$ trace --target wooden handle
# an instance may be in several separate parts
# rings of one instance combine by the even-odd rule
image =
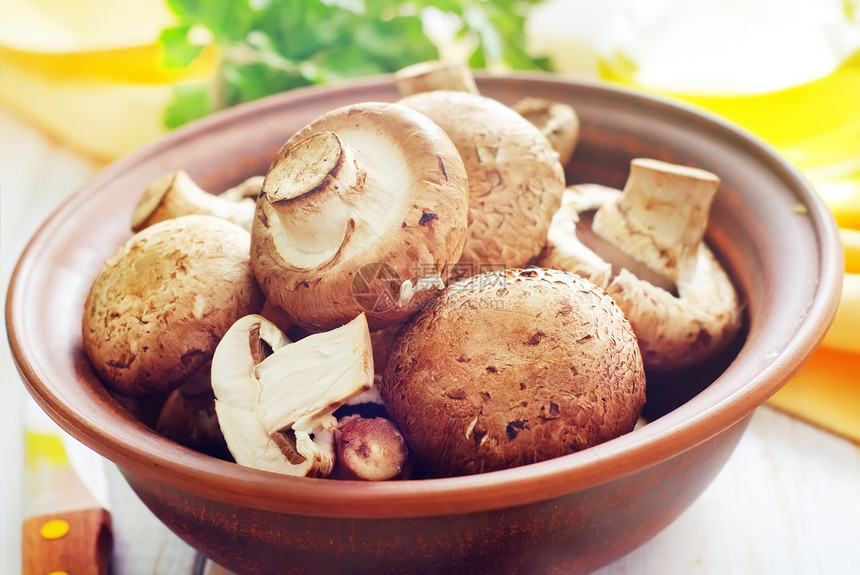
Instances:
[[[44,575],[58,573],[81,575],[107,575],[110,571],[109,567],[112,551],[111,516],[106,510],[99,508],[91,508],[34,517],[25,520],[23,527],[23,575]]]

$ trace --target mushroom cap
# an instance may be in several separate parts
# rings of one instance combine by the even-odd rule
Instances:
[[[106,384],[123,395],[138,396],[171,392],[211,359],[220,338],[239,317],[258,311],[264,302],[252,272],[249,258],[250,234],[237,225],[213,216],[191,215],[159,222],[134,235],[112,255],[94,281],[85,304],[82,331],[84,347],[93,367]]]
[[[270,301],[285,311],[293,323],[315,332],[334,328],[365,312],[372,331],[406,320],[420,308],[422,302],[445,285],[449,263],[458,261],[465,241],[468,208],[466,173],[461,159],[451,140],[436,124],[414,110],[395,104],[368,102],[331,110],[297,132],[284,145],[268,173],[257,206],[257,215],[252,231],[252,264],[260,285]],[[320,161],[307,167],[307,156],[315,153]],[[313,218],[320,223],[296,229]],[[344,173],[352,173],[352,180],[343,181]],[[292,193],[300,185],[309,190]]]
[[[676,369],[696,364],[724,348],[737,334],[741,326],[741,309],[737,293],[730,279],[712,252],[703,241],[699,244],[693,264],[672,283],[675,293],[667,289],[664,269],[655,270],[620,253],[602,256],[583,242],[589,216],[601,207],[617,201],[622,191],[592,183],[569,187],[564,194],[562,206],[553,218],[544,252],[538,260],[538,265],[576,273],[605,289],[626,314],[636,334],[646,368],[663,370]]]
[[[473,93],[439,90],[411,95],[398,101],[426,115],[448,133],[463,159],[469,179],[469,208],[468,235],[457,272],[458,276],[473,275],[489,269],[526,266],[543,248],[551,219],[560,204],[565,184],[564,173],[557,153],[540,129],[509,107],[496,100]]]
[[[432,473],[445,476],[478,473],[531,463],[578,451],[632,430],[645,402],[645,376],[635,336],[621,310],[604,291],[576,275],[555,270],[529,269],[479,275],[450,285],[441,296],[407,323],[390,353],[379,389],[387,408],[417,460]]]

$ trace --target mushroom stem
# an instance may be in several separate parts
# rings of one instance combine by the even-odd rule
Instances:
[[[261,208],[267,220],[276,220],[280,225],[268,227],[284,264],[294,269],[313,269],[326,265],[334,259],[356,226],[355,197],[363,188],[367,173],[358,165],[352,149],[333,132],[319,132],[296,144],[278,157],[264,180],[261,198]]]
[[[659,273],[674,281],[678,281],[684,273],[694,268],[707,225],[710,206],[720,182],[717,176],[704,170],[648,159],[639,158],[632,161],[630,173],[622,194],[617,200],[601,206],[594,215],[593,231],[599,236]]]
[[[151,184],[136,206],[132,216],[132,231],[137,232],[155,223],[169,219],[192,214],[215,216],[233,222],[250,231],[254,216],[255,204],[253,200],[238,199],[234,201],[207,192],[197,185],[184,170],[176,170],[160,178]]]
[[[605,287],[615,278],[619,275],[622,269],[627,269],[638,278],[677,296],[677,287],[674,282],[660,273],[656,272],[609,241],[596,234],[593,228],[595,210],[590,210],[579,214],[579,218],[575,228],[576,237],[586,249],[583,253],[590,249],[609,266],[606,270],[610,274],[589,279]],[[579,254],[581,258],[583,254]]]
[[[448,90],[468,92],[478,94],[479,92],[474,79],[469,68],[461,63],[436,60],[420,62],[398,70],[393,78],[402,97],[422,92],[437,90]]]

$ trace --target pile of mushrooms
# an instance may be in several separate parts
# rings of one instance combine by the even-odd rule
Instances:
[[[155,430],[189,447],[232,458],[237,464],[287,475],[369,480],[474,474],[523,465],[573,453],[632,431],[645,405],[646,369],[671,370],[702,362],[723,348],[740,330],[740,306],[733,285],[704,241],[709,209],[720,180],[705,170],[636,158],[623,191],[595,185],[566,186],[563,166],[575,151],[579,125],[572,106],[528,97],[510,106],[480,94],[468,69],[445,62],[424,62],[394,75],[402,97],[396,102],[362,102],[328,111],[291,136],[272,159],[269,169],[218,195],[202,190],[183,169],[167,173],[144,192],[131,218],[132,237],[109,259],[93,283],[83,314],[83,345],[96,374],[118,396],[164,399]]]

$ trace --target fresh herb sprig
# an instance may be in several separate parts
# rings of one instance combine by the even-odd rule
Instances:
[[[454,38],[475,46],[468,63],[475,69],[501,65],[519,69],[547,69],[547,61],[533,58],[526,53],[524,25],[528,9],[543,0],[399,0],[167,0],[177,19],[176,25],[162,31],[161,38],[167,67],[186,67],[197,57],[207,44],[215,44],[220,60],[212,82],[183,83],[176,87],[165,117],[167,127],[175,127],[224,107],[294,88],[352,77],[392,72],[410,64],[439,57],[438,48],[425,31],[424,18],[428,10],[438,10],[453,26]]]

